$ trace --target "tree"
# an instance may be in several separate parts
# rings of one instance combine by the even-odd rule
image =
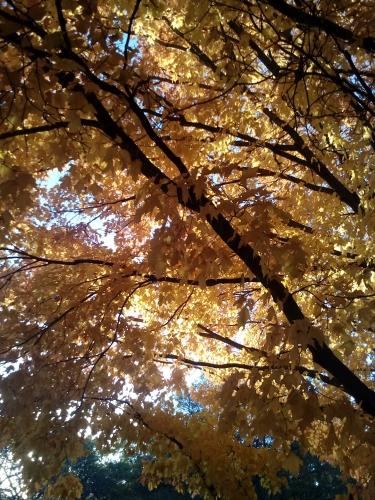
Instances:
[[[317,457],[308,453],[302,456],[300,453],[297,444],[293,443],[291,448],[294,453],[302,459],[302,464],[298,474],[294,476],[286,471],[279,471],[280,476],[285,478],[287,482],[282,487],[280,491],[274,495],[269,495],[267,488],[262,486],[262,478],[257,477],[253,479],[259,499],[287,500],[291,499],[308,500],[312,498],[316,498],[320,500],[333,500],[338,496],[347,494],[347,489],[342,480],[341,474],[339,470],[328,463],[320,461]],[[265,480],[265,486],[267,485]]]
[[[86,498],[90,495],[99,500],[153,499],[158,500],[187,500],[192,497],[176,493],[172,488],[162,485],[151,492],[139,483],[139,479],[141,472],[141,457],[137,456],[130,459],[122,453],[116,460],[103,460],[90,442],[88,447],[89,451],[88,455],[79,459],[77,463],[71,466],[71,470],[78,476],[83,486],[82,498]],[[313,496],[322,500],[333,500],[337,494],[345,493],[345,486],[341,479],[339,470],[331,466],[326,462],[320,462],[316,456],[308,454],[301,456],[303,461],[299,474],[295,477],[287,473],[280,472],[288,480],[278,495],[270,495],[265,488],[260,487],[261,481],[257,478],[253,478],[259,498],[276,500],[295,498],[299,500],[309,499]],[[298,449],[294,445],[293,450],[298,455]]]
[[[150,491],[138,482],[141,472],[141,456],[129,458],[123,453],[117,453],[116,458],[102,457],[97,451],[93,442],[86,442],[87,454],[74,464],[65,464],[66,472],[73,472],[79,479],[82,485],[82,499],[89,498],[93,500],[123,500],[130,499],[134,500],[149,499],[187,500],[192,497],[178,494],[171,488],[161,484],[156,490]],[[258,498],[266,500],[271,499],[275,500],[295,498],[300,499],[310,499],[312,496],[321,500],[334,500],[336,495],[345,493],[346,489],[341,477],[340,471],[326,462],[319,461],[317,457],[306,453],[302,458],[303,462],[297,477],[283,471],[279,472],[280,476],[285,477],[287,482],[276,495],[270,495],[266,487],[267,481],[257,476],[252,478]],[[17,500],[25,497],[25,491],[22,491],[22,484],[21,471],[8,455],[6,450],[0,450],[2,471],[7,471],[7,481],[2,481],[0,488],[0,500]],[[42,490],[33,495],[33,500],[43,498],[44,491]],[[298,450],[295,445],[292,450],[298,454]],[[150,456],[143,459],[150,460]],[[11,478],[9,473],[12,469]]]
[[[150,491],[144,486],[140,484],[139,479],[141,472],[141,456],[131,457],[133,458],[126,457],[124,453],[118,453],[118,458],[102,457],[96,450],[93,442],[86,443],[87,455],[81,458],[74,464],[70,464],[66,466],[67,470],[74,473],[78,477],[82,484],[82,499],[101,500],[141,500],[145,499],[154,500],[190,500],[190,496],[182,495],[176,492],[170,487],[163,485],[155,490]],[[34,499],[43,498],[43,490],[37,493]]]
[[[244,0],[217,1],[109,0],[73,1],[6,0],[0,5],[1,69],[1,175],[2,247],[0,344],[4,375],[1,384],[0,446],[10,446],[15,458],[21,460],[31,489],[57,476],[67,457],[78,458],[83,452],[84,429],[89,425],[104,449],[125,441],[158,458],[144,467],[143,476],[151,487],[163,481],[209,498],[252,498],[256,494],[250,478],[255,475],[269,478],[271,489],[280,487],[279,469],[297,472],[301,462],[289,449],[296,439],[303,449],[336,464],[374,496],[374,347],[374,187],[373,162],[374,71],[373,2]],[[193,391],[192,398],[204,409],[189,418],[176,411],[172,394],[188,391],[192,373],[203,371],[206,382]],[[58,479],[53,495],[72,498],[80,494],[80,486],[70,477]],[[253,448],[254,437],[272,436],[272,447]]]
[[[117,453],[117,458],[103,457],[98,453],[93,442],[86,443],[87,455],[79,459],[76,464],[68,464],[66,469],[76,475],[82,483],[82,499],[89,498],[93,500],[124,500],[128,499],[135,500],[149,499],[160,500],[189,500],[191,496],[178,494],[170,487],[161,484],[157,489],[150,491],[144,486],[139,483],[142,460],[148,460],[152,458],[136,456],[129,458],[123,453]],[[270,495],[266,487],[262,487],[262,483],[266,485],[267,481],[258,477],[252,478],[258,497],[264,500],[278,500],[295,498],[299,500],[314,498],[321,500],[334,500],[336,495],[345,493],[346,489],[341,477],[340,471],[326,462],[322,462],[315,456],[309,454],[301,455],[295,443],[292,447],[293,452],[301,457],[303,463],[297,477],[283,471],[278,474],[286,479],[285,484],[277,495]],[[2,496],[0,490],[0,499],[14,500],[16,496]],[[43,498],[43,490],[34,495],[33,499]]]

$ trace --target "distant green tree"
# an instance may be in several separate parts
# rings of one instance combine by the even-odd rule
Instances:
[[[141,459],[139,455],[132,458],[121,453],[118,460],[114,459],[106,459],[97,451],[93,442],[87,442],[88,454],[73,464],[67,465],[67,470],[78,476],[83,486],[82,500],[191,500],[188,494],[181,495],[168,485],[162,485],[151,492],[139,482],[141,471]],[[286,484],[279,493],[272,496],[262,484],[262,479],[258,476],[254,477],[253,481],[259,500],[334,500],[336,495],[345,494],[347,490],[339,469],[309,453],[302,455],[298,445],[293,444],[293,451],[302,458],[303,462],[298,475],[294,476],[285,471],[280,471],[280,476],[285,477]],[[0,500],[20,500],[25,498],[19,467],[10,460],[8,450],[2,448],[0,455],[2,473],[13,479],[11,485],[2,478],[0,486]],[[266,438],[253,441],[255,446],[272,446],[271,440]],[[43,496],[43,491],[39,491],[32,500],[40,500]]]
[[[192,498],[188,495],[181,495],[168,485],[162,485],[150,492],[147,487],[143,486],[139,481],[141,473],[141,458],[139,455],[133,458],[127,457],[125,453],[121,453],[118,460],[105,460],[95,448],[94,443],[90,442],[87,444],[88,450],[87,455],[68,467],[70,472],[78,476],[83,486],[83,493],[81,499],[100,500],[185,500]]]
[[[293,452],[302,459],[302,465],[298,474],[295,476],[284,470],[280,471],[279,475],[285,478],[287,482],[278,494],[271,494],[262,485],[261,477],[256,476],[253,481],[259,500],[335,500],[336,495],[345,494],[347,490],[346,484],[343,479],[339,468],[333,466],[327,462],[321,460],[316,456],[309,453],[302,454],[297,443],[292,445]]]

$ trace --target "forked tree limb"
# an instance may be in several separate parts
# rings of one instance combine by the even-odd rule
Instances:
[[[371,53],[375,53],[375,38],[370,36],[366,37],[356,37],[353,32],[348,29],[341,26],[325,17],[309,13],[282,0],[260,0],[260,3],[272,6],[276,10],[300,25],[318,29],[333,37],[341,39],[349,43],[357,45],[362,48]],[[249,4],[248,0],[245,0],[245,4]]]
[[[203,215],[216,234],[240,259],[270,293],[274,301],[282,310],[289,323],[293,326],[295,322],[307,320],[293,296],[283,283],[273,276],[268,275],[263,269],[260,256],[256,254],[253,248],[242,240],[240,235],[226,218],[220,213],[209,199],[203,194],[197,196],[194,185],[188,185],[185,190],[161,171],[143,152],[139,147],[114,120],[94,92],[85,92],[81,86],[79,89],[95,110],[96,117],[103,126],[103,130],[109,138],[129,153],[132,161],[137,163],[142,174],[160,188],[163,193],[175,194],[179,204],[199,214]],[[335,355],[325,342],[312,338],[307,346],[311,353],[314,361],[331,374],[342,386],[345,392],[354,398],[364,411],[372,416],[375,416],[375,392],[368,387]]]
[[[63,87],[70,86],[72,91],[81,92],[93,109],[102,130],[113,143],[129,153],[132,162],[137,164],[141,173],[158,187],[163,193],[175,196],[179,204],[204,217],[213,230],[226,246],[233,251],[259,281],[270,293],[274,301],[282,310],[289,323],[293,325],[297,322],[308,323],[307,319],[291,293],[279,279],[267,273],[262,265],[261,258],[248,243],[244,242],[241,236],[205,194],[197,194],[198,190],[194,184],[186,181],[185,172],[180,162],[175,159],[173,152],[168,153],[165,143],[160,142],[160,138],[151,137],[156,146],[174,163],[178,170],[182,173],[181,182],[174,181],[164,174],[143,152],[136,143],[113,118],[97,96],[97,92],[86,91],[81,83],[74,84],[75,78],[74,74],[61,71],[58,76]],[[351,396],[362,409],[371,416],[375,416],[375,392],[368,387],[336,356],[326,343],[314,338],[309,338],[307,346],[315,362],[330,373],[342,386],[344,391]],[[129,96],[117,87],[102,80],[92,73],[84,61],[70,50],[68,43],[66,48],[60,52],[59,58],[78,62],[86,75],[100,89],[105,92],[109,92],[129,104]],[[34,58],[49,58],[49,53],[43,50],[27,47],[22,47],[22,38],[16,34],[8,37],[9,41],[29,51]],[[205,56],[199,48],[195,51],[195,46],[191,46],[191,50],[203,61]],[[333,25],[325,23],[326,29],[331,29]],[[133,111],[140,117],[133,105]],[[285,8],[286,2],[280,2]]]

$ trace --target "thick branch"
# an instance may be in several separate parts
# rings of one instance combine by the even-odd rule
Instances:
[[[286,132],[294,140],[296,148],[304,158],[307,167],[326,182],[336,193],[340,199],[342,201],[353,209],[354,212],[357,213],[360,205],[360,200],[357,194],[350,191],[346,188],[338,178],[334,176],[326,166],[320,161],[316,159],[312,152],[308,149],[303,140],[296,130],[277,116],[275,113],[266,107],[264,107],[263,111],[268,117],[272,121]],[[199,48],[199,52],[193,51],[204,65],[214,71],[218,70],[217,67]],[[192,46],[191,42],[187,40],[183,33],[181,33],[172,28],[169,22],[168,23],[171,29],[184,39],[188,43]],[[280,154],[278,150],[276,154]]]
[[[252,365],[238,362],[218,363],[198,360],[194,360],[173,354],[166,354],[161,358],[175,360],[187,365],[199,368],[226,369],[231,369],[235,368],[249,371],[256,370],[261,371],[282,370],[289,371],[291,366],[279,365],[260,365],[254,364]],[[314,370],[301,366],[297,366],[293,369],[302,375],[306,375],[311,378],[318,379],[327,384],[336,387],[343,388],[339,382],[339,381],[326,375],[320,373],[316,370]]]
[[[246,352],[258,354],[263,357],[267,357],[268,356],[267,352],[262,350],[243,345],[227,337],[221,335],[213,331],[201,324],[198,324],[198,327],[204,331],[197,332],[200,336],[217,340],[237,349],[241,350],[245,350]]]
[[[328,194],[334,194],[334,190],[332,188],[324,186],[311,183],[292,175],[281,172],[275,172],[269,169],[263,168],[259,168],[257,175],[266,177],[271,176],[275,176],[296,184],[303,185],[304,187],[313,191],[320,192]]]
[[[267,108],[263,108],[263,110],[270,120],[284,130],[294,141],[299,151],[308,162],[308,168],[327,183],[338,196],[340,200],[349,206],[356,213],[358,213],[360,204],[360,199],[358,195],[352,192],[335,176],[331,172],[321,161],[317,159],[313,153],[306,145],[303,139],[295,129],[283,120],[277,116],[274,112]]]
[[[20,17],[20,13],[17,15],[12,14],[0,8],[0,16],[4,18],[7,21],[26,28],[30,30],[39,36],[39,37],[44,38],[47,34],[45,30],[31,18],[24,18]]]
[[[350,43],[355,43],[367,51],[371,52],[375,52],[375,38],[369,37],[360,38],[355,36],[349,29],[343,27],[328,19],[321,16],[311,14],[306,12],[301,9],[289,4],[283,0],[260,0],[262,3],[270,5],[276,10],[299,24],[321,30],[333,37],[339,38]]]
[[[185,192],[148,159],[136,144],[112,118],[94,93],[90,92],[85,94],[87,99],[96,111],[97,118],[103,125],[103,129],[109,137],[129,153],[133,161],[140,163],[140,172],[166,193],[175,193],[180,204],[195,212],[203,214],[215,232],[220,238],[241,260],[270,293],[274,300],[280,307],[291,324],[300,320],[305,320],[305,316],[289,291],[278,279],[267,274],[262,266],[260,256],[256,254],[251,246],[243,242],[240,235],[204,194],[197,196],[195,192],[194,186],[186,186]],[[313,360],[333,375],[343,387],[346,392],[352,396],[362,409],[371,415],[375,416],[375,393],[370,389],[347,367],[341,362],[327,345],[316,340],[312,339],[308,347],[313,356]]]
[[[260,60],[275,77],[278,77],[280,73],[280,68],[276,61],[267,55],[258,45],[253,39],[249,37],[249,45],[255,52]],[[228,24],[233,31],[238,35],[242,35],[245,31],[241,25],[234,20],[230,20]]]

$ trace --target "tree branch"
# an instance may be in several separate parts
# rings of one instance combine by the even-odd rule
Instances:
[[[350,43],[353,43],[361,47],[370,53],[375,52],[375,38],[371,37],[365,37],[361,38],[357,37],[349,30],[324,17],[308,13],[299,8],[289,4],[283,0],[259,0],[262,3],[270,5],[276,10],[301,25],[320,29],[330,36],[339,38]],[[250,4],[247,0],[246,4]]]
[[[69,125],[69,121],[63,121],[50,124],[15,130],[11,130],[6,132],[0,133],[0,140],[4,140],[10,138],[21,136],[31,135],[39,133],[47,132],[60,129],[66,129]],[[82,125],[96,128],[100,128],[99,124],[96,120],[86,119],[81,119],[81,123]]]
[[[256,283],[259,281],[254,277],[249,277],[245,276],[237,277],[227,277],[209,278],[200,280],[188,279],[184,279],[179,277],[167,276],[158,276],[154,274],[148,274],[135,270],[122,275],[123,278],[140,277],[145,279],[152,283],[170,283],[193,286],[202,286],[211,287],[221,285],[233,285],[247,283]],[[9,247],[0,247],[0,251],[9,252],[18,256],[16,257],[6,257],[0,258],[0,260],[4,260],[17,258],[24,260],[31,260],[35,262],[43,262],[47,264],[54,265],[73,266],[86,264],[90,264],[109,267],[115,267],[115,262],[100,259],[88,258],[76,258],[68,260],[64,260],[38,256],[34,255],[22,250]]]
[[[256,254],[251,246],[243,242],[240,235],[204,194],[197,196],[193,186],[186,187],[185,195],[179,186],[167,176],[147,158],[137,145],[113,119],[94,93],[88,91],[85,95],[89,103],[94,107],[98,119],[102,124],[107,135],[129,153],[132,160],[140,163],[140,169],[141,173],[159,187],[164,194],[174,192],[181,205],[195,212],[203,214],[214,231],[220,238],[242,261],[270,293],[274,301],[283,311],[290,324],[306,319],[302,311],[288,289],[276,278],[267,274],[262,266],[260,256]],[[313,356],[313,360],[334,376],[339,382],[345,391],[352,396],[365,412],[375,417],[375,392],[369,388],[346,366],[339,359],[327,345],[313,338],[309,343],[308,347]]]
[[[231,369],[235,368],[249,371],[256,370],[260,371],[281,370],[290,371],[292,367],[284,365],[260,365],[254,364],[252,365],[238,362],[218,363],[203,361],[198,361],[172,354],[167,354],[162,356],[162,358],[175,360],[187,365],[199,368],[226,369]],[[342,389],[342,384],[336,379],[320,373],[316,370],[311,369],[301,366],[297,366],[292,369],[298,372],[302,375],[306,375],[311,378],[318,379],[328,385],[334,386]]]

